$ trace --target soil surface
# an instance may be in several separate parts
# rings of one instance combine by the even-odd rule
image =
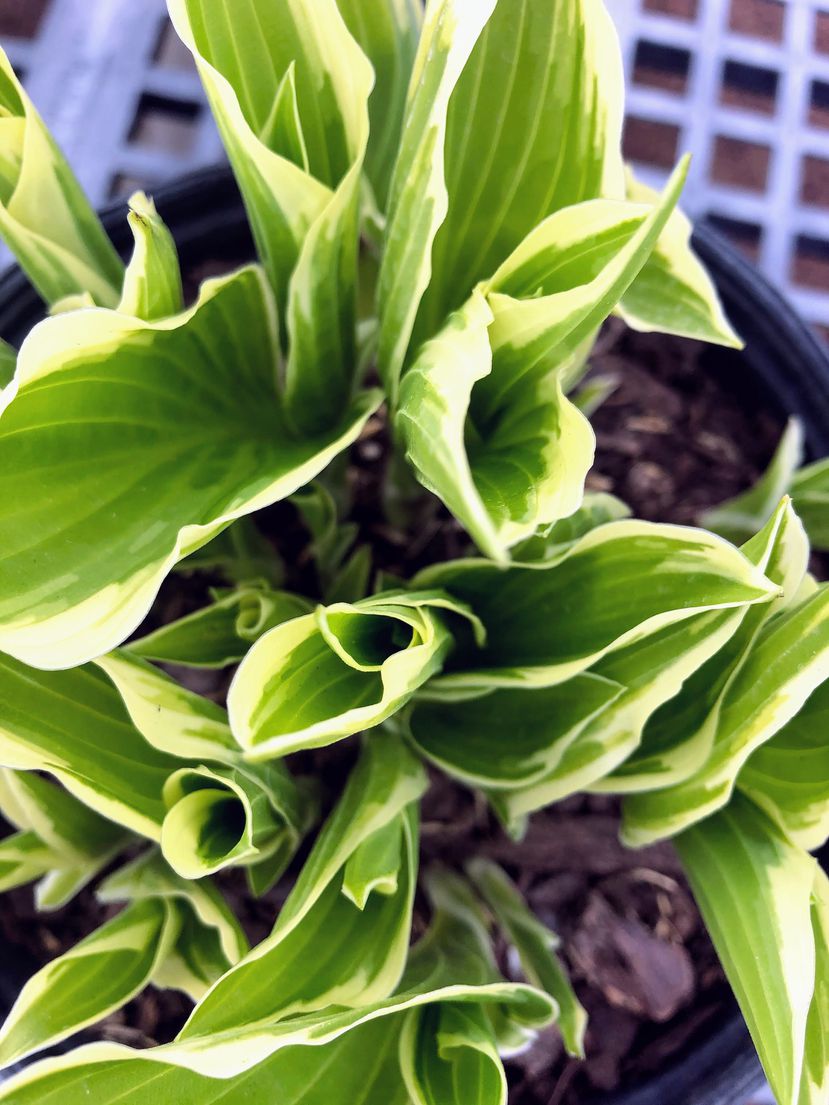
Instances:
[[[535,816],[520,846],[506,839],[479,798],[437,774],[423,805],[422,861],[460,864],[476,851],[490,855],[508,869],[541,919],[558,933],[577,993],[590,1014],[585,1062],[567,1059],[555,1028],[543,1033],[531,1050],[507,1063],[511,1105],[577,1105],[648,1077],[708,1030],[731,997],[672,848],[668,843],[632,853],[618,842],[618,805],[611,797],[577,796]],[[614,376],[618,386],[593,417],[599,452],[588,486],[617,494],[643,519],[693,523],[702,511],[751,485],[768,462],[782,431],[782,420],[762,407],[763,397],[744,380],[723,375],[715,352],[688,341],[633,333],[612,322],[603,332],[592,359],[594,373]],[[376,417],[353,450],[349,470],[361,540],[372,547],[376,568],[409,576],[420,566],[469,551],[464,533],[432,500],[402,492],[392,507],[392,522],[377,508],[388,450],[386,424]],[[42,964],[69,947],[108,915],[89,890],[59,913],[36,915],[29,889],[6,894],[0,918],[0,937]],[[180,994],[150,989],[98,1028],[96,1035],[143,1047],[172,1038],[189,1007]],[[261,523],[290,567],[287,583],[313,595],[315,582],[305,534],[293,507],[284,503],[263,513]],[[248,898],[240,871],[218,878],[254,943],[269,932],[289,884],[284,882],[260,901]],[[205,600],[208,580],[175,576],[166,582],[152,615],[154,624],[177,617]],[[298,767],[322,775],[332,799],[354,757],[347,741],[333,750],[308,755]],[[222,701],[230,673],[188,673],[191,687]],[[428,920],[424,903],[417,902],[414,937],[419,936]],[[501,964],[510,971],[504,948],[500,949]]]

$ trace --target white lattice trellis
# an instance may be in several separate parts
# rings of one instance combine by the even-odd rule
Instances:
[[[666,177],[665,156],[673,140],[677,152],[689,151],[694,156],[684,204],[695,217],[709,216],[744,242],[773,281],[784,288],[806,319],[829,328],[829,0],[625,0],[608,0],[622,38],[628,89],[626,147],[636,158],[641,174],[655,184]]]

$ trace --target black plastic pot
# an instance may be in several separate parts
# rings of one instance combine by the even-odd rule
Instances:
[[[718,370],[743,387],[761,390],[767,406],[785,418],[795,413],[804,423],[808,455],[815,460],[829,453],[829,354],[786,302],[751,265],[713,231],[702,225],[695,233],[694,245],[715,281],[730,319],[747,344],[741,352],[712,347],[707,354]],[[671,1068],[627,1091],[592,1099],[584,1105],[743,1105],[762,1080],[760,1067],[737,1005],[731,1001],[672,1064]],[[185,272],[206,262],[243,259],[253,255],[253,245],[238,191],[229,170],[220,167],[194,174],[154,192],[159,211],[174,234]],[[43,312],[43,306],[22,273],[15,266],[0,276],[0,336],[17,345]],[[29,972],[8,949],[0,949],[0,1006],[6,1007]],[[123,200],[106,208],[102,219],[117,248],[126,256],[131,246]]]

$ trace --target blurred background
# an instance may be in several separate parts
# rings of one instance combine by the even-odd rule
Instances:
[[[691,152],[694,159],[683,203],[689,215],[713,223],[785,291],[803,315],[829,341],[829,0],[606,0],[620,32],[629,90],[624,141],[626,155],[646,182],[659,186],[681,153]],[[180,45],[166,19],[164,0],[0,0],[0,41],[97,206],[142,187],[150,191],[174,177],[220,160],[223,155],[188,52]],[[773,1101],[765,1094],[755,1104]]]

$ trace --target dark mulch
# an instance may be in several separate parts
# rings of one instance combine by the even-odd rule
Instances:
[[[590,1013],[586,1062],[569,1061],[554,1029],[545,1032],[528,1052],[508,1063],[512,1105],[575,1105],[593,1093],[607,1092],[649,1076],[702,1032],[726,1001],[727,987],[672,848],[667,844],[632,853],[618,842],[618,805],[614,799],[580,795],[534,817],[524,843],[517,845],[505,839],[480,799],[437,775],[423,810],[422,860],[460,865],[478,851],[499,860],[515,879],[538,915],[558,932],[577,992]],[[617,376],[619,386],[594,417],[599,450],[589,486],[618,494],[642,518],[692,523],[701,511],[746,488],[767,465],[782,429],[781,420],[763,407],[763,398],[743,380],[721,372],[716,355],[692,342],[631,333],[612,323],[605,330],[593,359],[595,372]],[[372,545],[376,568],[409,574],[421,565],[465,553],[469,546],[458,525],[430,500],[403,492],[391,506],[391,522],[377,507],[383,468],[389,454],[386,424],[377,417],[355,448],[349,473],[362,540]],[[106,915],[89,892],[56,915],[36,915],[28,889],[5,896],[0,935],[42,963],[72,944]],[[150,990],[105,1023],[99,1035],[141,1046],[171,1038],[188,1007],[178,995]],[[282,504],[264,513],[263,527],[289,563],[288,583],[315,590],[303,530],[292,507]],[[287,887],[282,885],[260,902],[248,898],[240,871],[219,879],[254,942],[268,933]],[[155,621],[179,616],[205,599],[205,580],[170,578],[155,610]],[[354,755],[347,743],[332,754],[307,756],[300,767],[323,775],[331,798]],[[226,689],[227,672],[198,677],[197,689],[220,699]],[[420,935],[428,920],[426,905],[418,898],[414,936]]]

